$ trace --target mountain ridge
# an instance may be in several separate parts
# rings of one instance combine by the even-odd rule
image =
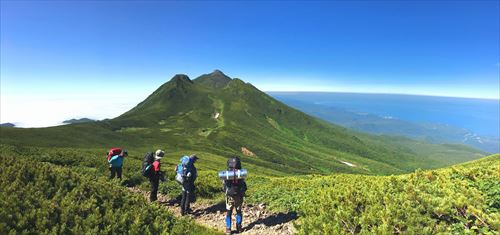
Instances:
[[[411,171],[417,168],[432,168],[474,159],[482,156],[483,152],[461,147],[434,145],[403,139],[392,139],[355,132],[308,115],[286,105],[238,78],[231,79],[222,73],[216,71],[193,80],[186,75],[178,74],[162,85],[135,107],[116,118],[92,123],[72,124],[66,126],[18,131],[3,129],[1,139],[7,143],[29,142],[36,145],[41,143],[52,146],[99,146],[120,145],[143,147],[154,145],[177,150],[188,149],[211,153],[221,156],[239,155],[246,161],[257,166],[270,168],[281,172],[298,174],[315,173],[327,174],[333,172],[340,172],[366,174],[397,174]],[[241,153],[242,147],[256,155],[248,158]],[[79,133],[78,138],[67,133],[75,132]],[[410,145],[423,146],[424,151]],[[343,162],[352,162],[353,166],[347,165]],[[226,82],[223,87],[221,80]]]

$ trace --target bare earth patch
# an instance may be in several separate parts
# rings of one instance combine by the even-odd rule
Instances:
[[[246,155],[247,156],[255,156],[255,154],[245,147],[241,147],[241,150],[242,154]]]

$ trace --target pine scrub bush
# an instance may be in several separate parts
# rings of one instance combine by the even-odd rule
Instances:
[[[48,163],[38,162],[1,155],[0,160],[0,223],[0,234],[142,234],[211,234],[212,232],[185,219],[177,219],[169,212],[155,204],[150,204],[140,195],[133,194],[126,189],[116,185],[102,178],[93,178],[74,172],[68,168],[61,167]]]

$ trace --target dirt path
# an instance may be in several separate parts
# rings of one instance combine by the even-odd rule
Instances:
[[[295,213],[271,213],[265,209],[265,205],[253,205],[245,203],[243,207],[243,234],[251,235],[270,234],[268,235],[294,234],[295,230],[292,223],[297,217]],[[189,215],[198,223],[223,232],[225,231],[225,203],[212,204],[192,203],[191,208],[193,212]],[[165,206],[177,216],[181,217],[178,199],[172,199],[162,194],[158,194],[158,201],[160,204]],[[128,188],[133,192],[142,194],[149,199],[149,192],[136,188]],[[233,235],[235,229],[234,220],[233,222]]]

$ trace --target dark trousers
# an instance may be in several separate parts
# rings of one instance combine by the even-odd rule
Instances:
[[[150,201],[152,202],[157,200],[157,196],[159,184],[159,177],[152,177],[148,180],[150,180],[151,186]]]
[[[243,199],[243,195],[236,195],[234,196],[226,196],[226,207],[227,211],[226,218],[226,228],[230,229],[231,227],[233,209],[237,210],[236,211],[236,222],[237,230],[241,230],[242,218],[243,220],[242,211]]]
[[[182,197],[180,207],[181,205],[181,214],[184,214],[190,210],[190,203],[194,201],[195,193],[195,189],[194,182],[184,182],[183,184]]]
[[[122,167],[111,167],[110,170],[110,174],[109,178],[112,179],[116,176],[121,180],[122,178]]]

